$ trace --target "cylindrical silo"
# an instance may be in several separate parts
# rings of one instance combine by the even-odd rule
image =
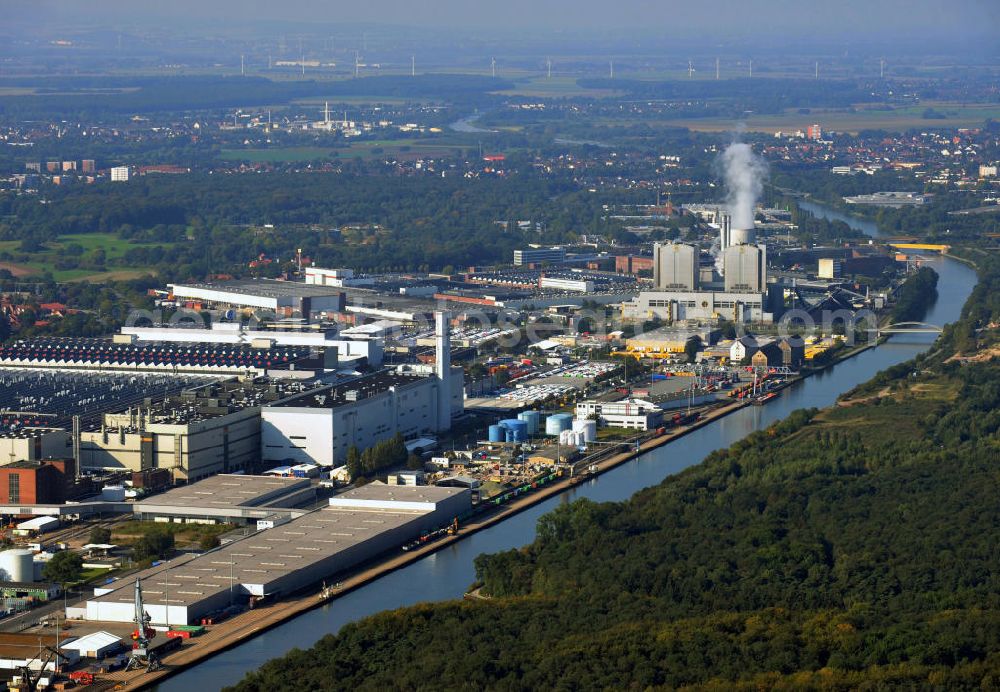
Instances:
[[[554,436],[565,430],[570,430],[572,423],[572,415],[565,413],[558,413],[549,416],[546,421],[546,434]]]
[[[497,443],[505,441],[505,428],[501,425],[495,424],[489,426],[488,438],[489,442],[495,442]]]
[[[597,432],[597,428],[596,421],[585,419],[574,419],[572,426],[572,431],[583,433],[585,442],[592,442],[596,440]]]
[[[527,421],[518,420],[510,421],[510,428],[514,434],[514,441],[519,442],[526,442],[528,439],[528,431],[529,429]]]
[[[525,411],[518,414],[518,419],[527,423],[527,430],[529,435],[535,435],[539,433],[540,415],[538,411]]]
[[[33,552],[23,549],[12,549],[0,553],[0,571],[6,574],[6,580],[13,582],[30,583],[34,580]]]

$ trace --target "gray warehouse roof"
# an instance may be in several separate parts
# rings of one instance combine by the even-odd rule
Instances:
[[[178,487],[138,503],[136,507],[137,512],[152,512],[155,508],[176,507],[187,509],[227,509],[241,507],[258,507],[290,493],[309,487],[311,482],[307,479],[229,474],[222,474],[206,478],[194,484]]]
[[[191,289],[210,290],[229,293],[271,298],[286,297],[317,297],[338,295],[343,292],[340,288],[295,282],[262,279],[260,280],[239,280],[216,282],[170,284],[175,289]]]

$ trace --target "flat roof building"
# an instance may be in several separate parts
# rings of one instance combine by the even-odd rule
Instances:
[[[375,483],[342,496],[344,503],[353,498],[369,502],[367,507],[328,506],[198,556],[182,556],[139,573],[146,609],[155,624],[185,625],[232,603],[245,603],[249,597],[281,597],[343,573],[387,551],[395,549],[429,529],[444,527],[471,508],[471,492],[464,488],[393,487]],[[95,589],[95,596],[86,602],[86,619],[129,623],[134,617],[133,595],[134,579],[130,577]]]
[[[515,266],[523,266],[547,263],[554,264],[563,264],[566,260],[566,252],[564,248],[558,247],[551,248],[530,248],[515,250],[513,252],[513,262]]]
[[[307,319],[313,314],[325,312],[343,312],[346,304],[345,295],[342,291],[323,286],[296,282],[262,279],[188,284],[168,284],[171,293],[178,302],[206,303],[212,305],[248,309],[257,308],[269,310],[285,316],[297,315]]]
[[[160,521],[173,521],[247,524],[272,515],[277,511],[296,508],[316,500],[316,491],[308,478],[219,474],[189,485],[178,487],[135,504],[135,513],[138,519]]]

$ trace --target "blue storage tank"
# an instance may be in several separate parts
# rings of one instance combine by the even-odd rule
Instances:
[[[546,420],[545,430],[547,435],[556,436],[566,430],[570,430],[572,426],[573,415],[566,413],[560,413],[549,416]]]
[[[537,411],[525,411],[518,414],[518,419],[527,423],[527,431],[529,435],[535,435],[539,433],[540,415]]]
[[[528,440],[528,423],[521,420],[511,420],[507,422],[507,428],[511,431],[513,439],[510,441],[517,442],[524,442]]]
[[[489,426],[488,439],[491,442],[505,442],[506,431],[503,425],[494,424]]]

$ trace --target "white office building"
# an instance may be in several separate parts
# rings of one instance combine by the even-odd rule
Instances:
[[[128,182],[130,175],[130,169],[126,166],[120,166],[118,167],[114,167],[110,169],[110,178],[112,182]]]
[[[657,427],[662,421],[663,410],[653,403],[642,399],[629,398],[621,401],[609,402],[594,400],[589,400],[578,403],[576,409],[576,419],[585,419],[595,416],[602,425],[645,431]]]

